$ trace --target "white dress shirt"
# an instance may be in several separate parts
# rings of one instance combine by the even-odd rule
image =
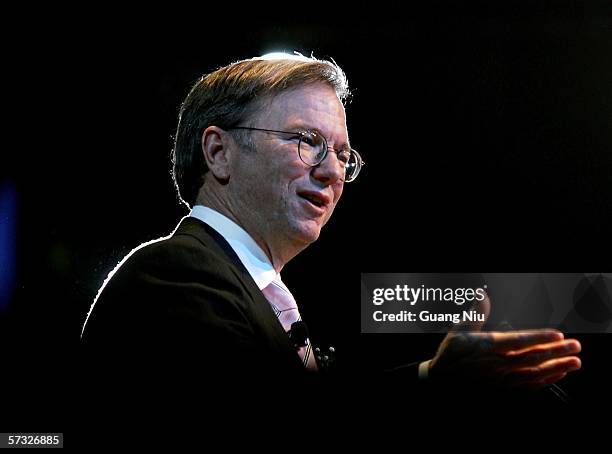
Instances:
[[[231,220],[217,211],[201,205],[195,205],[191,211],[190,216],[198,219],[207,224],[220,234],[230,245],[260,290],[264,289],[273,281],[279,284],[289,293],[291,293],[282,281],[279,273],[276,273],[269,258],[250,235],[242,228]]]

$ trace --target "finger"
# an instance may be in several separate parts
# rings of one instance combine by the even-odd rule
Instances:
[[[505,380],[511,383],[522,384],[526,383],[541,382],[546,380],[556,375],[567,373],[580,369],[581,365],[580,358],[573,356],[561,358],[547,361],[537,366],[515,369],[505,375]]]
[[[543,363],[549,360],[577,354],[581,351],[581,345],[577,340],[573,339],[544,344],[539,344],[534,347],[506,352],[504,356],[513,366],[520,367],[524,367],[536,365]]]
[[[561,380],[567,376],[567,372],[565,373],[564,373],[553,375],[545,379],[540,382],[540,386],[545,387],[545,386],[549,386]]]
[[[500,332],[482,333],[486,348],[490,351],[494,351],[498,353],[502,353],[510,351],[521,350],[529,348],[539,344],[543,344],[563,340],[563,335],[560,331],[548,329],[541,329],[539,330]],[[490,344],[487,347],[486,343]]]
[[[567,371],[566,373],[556,374],[550,376],[544,379],[537,381],[526,382],[520,385],[520,387],[539,389],[549,386],[561,380],[567,376]]]

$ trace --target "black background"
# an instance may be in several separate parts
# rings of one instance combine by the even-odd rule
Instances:
[[[8,163],[1,176],[17,185],[17,272],[13,299],[1,318],[4,352],[13,364],[3,372],[7,394],[12,394],[11,421],[71,424],[73,414],[60,418],[56,410],[75,397],[72,388],[79,380],[79,364],[75,352],[86,313],[106,275],[125,254],[140,243],[168,234],[187,210],[179,204],[171,179],[169,156],[180,103],[199,76],[232,61],[274,51],[298,51],[321,58],[332,57],[346,71],[354,95],[347,108],[350,139],[367,163],[358,180],[347,187],[335,215],[317,242],[287,266],[282,274],[299,302],[314,339],[348,351],[357,341],[367,369],[432,356],[437,339],[359,334],[359,290],[360,272],[580,272],[610,267],[612,219],[612,13],[605,3],[571,3],[555,8],[506,2],[493,8],[482,5],[469,9],[454,3],[336,21],[322,12],[264,20],[188,10],[154,20],[142,11],[70,11],[53,11],[59,17],[25,19],[26,28],[11,34],[6,98],[16,102],[10,122]],[[591,405],[605,390],[607,337],[584,338],[584,369],[567,383],[578,401]]]

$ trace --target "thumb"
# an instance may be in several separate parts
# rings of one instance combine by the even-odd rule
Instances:
[[[480,300],[474,300],[471,306],[467,311],[470,312],[475,312],[474,316],[470,322],[469,318],[454,326],[451,331],[481,331],[489,316],[491,307],[491,302],[489,297],[484,289],[479,289],[484,295],[484,299]]]

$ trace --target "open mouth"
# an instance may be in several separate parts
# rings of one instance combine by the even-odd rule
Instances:
[[[322,209],[328,205],[330,200],[327,196],[316,192],[307,192],[301,192],[297,194],[318,209]]]
[[[324,204],[321,200],[309,195],[302,195],[303,199],[304,198],[314,205],[318,207],[323,207],[324,205]]]

